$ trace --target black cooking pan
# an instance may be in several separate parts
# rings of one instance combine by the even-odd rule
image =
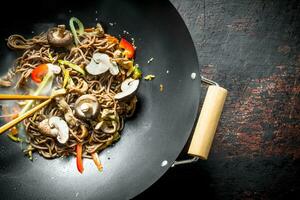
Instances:
[[[144,74],[155,74],[156,78],[150,82],[142,81],[137,95],[139,100],[135,116],[127,121],[120,141],[110,148],[101,153],[100,157],[104,168],[103,172],[98,172],[92,160],[84,159],[85,172],[81,174],[76,170],[75,158],[62,158],[51,160],[47,160],[36,154],[32,162],[22,154],[19,144],[11,142],[4,134],[0,138],[0,181],[1,199],[127,199],[132,198],[147,188],[161,177],[172,164],[186,143],[191,133],[197,116],[200,96],[200,89],[199,66],[195,49],[190,35],[183,21],[173,6],[168,1],[123,1],[109,0],[70,2],[52,0],[40,2],[27,1],[19,2],[8,2],[1,10],[0,56],[1,74],[3,74],[9,69],[17,55],[6,47],[6,38],[10,35],[16,33],[30,37],[58,24],[67,24],[70,17],[74,16],[80,19],[86,27],[93,26],[98,22],[102,23],[108,33],[129,39],[134,37],[137,48],[136,61],[141,67]],[[194,71],[197,75],[196,79],[192,80],[191,75]],[[162,93],[160,90],[160,83],[165,87]],[[147,63],[150,58],[154,58],[153,62]],[[6,14],[9,8],[12,12]]]

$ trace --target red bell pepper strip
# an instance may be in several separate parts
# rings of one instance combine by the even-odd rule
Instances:
[[[41,64],[39,65],[34,69],[33,70],[31,73],[31,77],[34,82],[38,83],[42,82],[42,81],[44,77],[48,72],[48,68],[47,64]]]
[[[93,159],[93,160],[99,171],[102,171],[103,169],[103,167],[100,161],[99,157],[97,153],[93,153],[91,154]]]
[[[80,143],[76,145],[76,155],[77,153],[76,160],[77,168],[80,173],[83,173],[84,169],[83,167],[82,154],[82,143],[81,145]]]
[[[134,57],[135,51],[135,47],[134,49],[133,45],[123,38],[121,38],[121,40],[119,44],[119,47],[124,49],[124,53],[127,58],[130,59]]]

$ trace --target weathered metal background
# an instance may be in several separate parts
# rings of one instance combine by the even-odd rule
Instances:
[[[171,197],[185,196],[187,198],[193,196],[209,196],[213,199],[287,199],[294,196],[300,197],[299,161],[300,156],[300,3],[296,0],[288,1],[254,0],[233,0],[229,1],[221,0],[171,0],[186,22],[195,43],[203,75],[216,81],[229,90],[229,94],[215,139],[211,153],[208,161],[201,161],[196,164],[176,167],[170,170],[162,179],[136,199],[157,198],[161,195],[167,195]]]

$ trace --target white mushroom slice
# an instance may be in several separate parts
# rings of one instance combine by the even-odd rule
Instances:
[[[104,73],[109,70],[109,66],[106,65],[102,63],[103,64],[97,64],[94,60],[90,60],[92,61],[85,67],[87,68],[85,68],[88,73],[92,75],[99,75],[103,73]]]
[[[95,62],[96,63],[98,64],[102,62],[109,61],[109,56],[107,54],[101,53],[94,53],[92,58]]]
[[[128,90],[131,84],[131,82],[132,82],[136,79],[130,78],[128,78],[124,80],[121,85],[121,91],[125,91]]]
[[[61,68],[57,65],[56,65],[49,63],[47,65],[49,69],[50,70],[55,74],[59,74],[61,72]]]
[[[62,143],[60,144],[64,144],[68,141],[69,137],[69,128],[67,124],[62,118],[55,116],[54,116],[49,119],[49,123],[50,127],[52,127],[58,130],[57,137],[58,142]]]
[[[99,75],[108,71],[109,70],[112,75],[116,75],[119,73],[119,69],[116,63],[111,62],[110,58],[107,54],[101,53],[94,53],[91,62],[86,66],[86,70],[89,74],[94,75]]]
[[[108,71],[111,65],[109,56],[105,54],[101,53],[94,53],[91,62],[86,67],[86,71],[92,75],[99,75]]]
[[[57,129],[51,129],[50,125],[49,124],[49,120],[47,119],[45,119],[38,124],[38,128],[41,134],[43,134],[50,137],[57,137],[58,131]]]
[[[126,79],[121,85],[121,88],[122,92],[116,94],[114,98],[118,100],[125,99],[126,97],[130,97],[132,95],[137,91],[139,84],[139,80],[134,80],[136,79],[128,78],[130,79]]]
[[[119,72],[119,68],[117,64],[115,63],[117,62],[112,62],[112,65],[109,69],[110,73],[113,75],[117,75]]]
[[[75,105],[75,115],[83,119],[88,119],[96,117],[99,113],[100,109],[100,106],[98,100],[95,96],[91,95],[83,95],[76,100]]]

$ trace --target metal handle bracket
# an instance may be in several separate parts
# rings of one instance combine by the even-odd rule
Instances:
[[[188,164],[196,162],[200,159],[199,158],[198,156],[194,156],[190,159],[187,159],[178,161],[174,161],[174,163],[170,166],[173,167],[177,165]],[[213,85],[218,86],[220,85],[218,83],[214,81],[204,77],[205,76],[201,76],[201,82],[205,83],[209,85]]]

